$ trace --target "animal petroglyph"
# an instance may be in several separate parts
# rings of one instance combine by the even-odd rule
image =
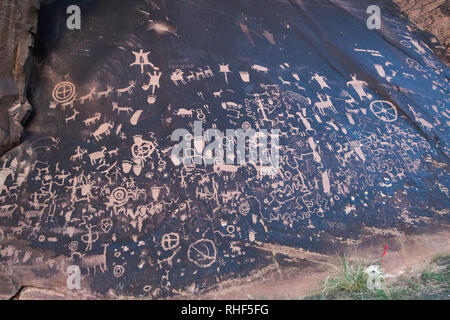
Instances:
[[[94,137],[96,141],[100,141],[100,139],[104,136],[102,135],[106,136],[111,134],[111,129],[112,129],[114,125],[112,122],[108,122],[101,125],[100,125],[98,129],[92,133],[90,135]]]
[[[102,273],[103,273],[108,270],[107,267],[107,248],[110,244],[102,244],[103,248],[103,254],[94,255],[88,256],[84,256],[81,261],[80,265],[88,270],[88,274],[90,271],[90,269],[93,269],[95,275],[96,271],[96,268],[99,267]]]

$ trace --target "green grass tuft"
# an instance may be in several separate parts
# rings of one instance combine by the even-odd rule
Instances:
[[[358,260],[351,260],[345,255],[340,260],[340,269],[335,273],[329,276],[325,282],[321,293],[304,298],[307,299],[347,299],[358,300],[362,299],[379,300],[450,300],[450,255],[437,257],[431,261],[427,267],[418,275],[406,275],[401,277],[394,283],[386,287],[382,290],[368,290],[367,285],[368,275],[364,272],[366,265]]]
[[[359,260],[350,260],[347,254],[345,254],[341,257],[339,257],[340,265],[340,269],[334,274],[328,277],[324,285],[321,293],[323,297],[329,297],[340,296],[342,293],[351,294],[368,292],[367,283],[368,275],[365,273],[366,265]]]

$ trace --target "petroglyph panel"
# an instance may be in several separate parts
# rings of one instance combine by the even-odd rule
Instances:
[[[229,7],[226,1],[136,1],[135,6],[121,0],[98,1],[91,6],[80,4],[84,16],[81,31],[55,30],[59,17],[51,15],[61,4],[54,3],[43,7],[37,54],[41,62],[35,71],[38,83],[33,93],[34,116],[28,128],[29,133],[23,145],[0,158],[0,271],[14,275],[14,268],[43,265],[54,273],[64,273],[68,265],[79,265],[84,281],[98,295],[125,295],[157,298],[204,291],[223,281],[253,275],[274,262],[261,248],[265,243],[304,248],[313,252],[332,253],[347,243],[367,237],[367,227],[390,228],[403,232],[449,222],[448,176],[449,70],[401,21],[383,10],[383,26],[391,41],[387,42],[359,18],[366,8],[348,0],[354,7],[356,20],[324,1],[302,1],[302,5],[285,1],[242,1],[239,9]],[[31,248],[54,251],[53,257],[15,247],[13,239],[24,240]],[[239,150],[239,136],[254,131],[258,139],[245,141]],[[313,35],[318,25],[330,43]],[[276,153],[280,163],[269,165],[261,159],[270,159]],[[257,10],[277,2],[277,12]],[[259,158],[250,160],[252,145],[259,151]],[[320,25],[303,20],[299,10]],[[178,140],[172,138],[176,129],[184,129]],[[173,158],[174,147],[181,151]]]

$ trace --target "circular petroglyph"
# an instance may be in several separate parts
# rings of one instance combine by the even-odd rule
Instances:
[[[121,265],[116,265],[113,270],[113,273],[116,278],[118,278],[122,276],[123,276],[124,272],[125,272],[125,268]]]
[[[77,250],[78,248],[78,241],[72,241],[68,244],[70,245],[68,246],[70,251],[73,252]]]
[[[242,202],[239,206],[239,212],[244,215],[247,215],[248,214],[250,210],[250,206],[248,202],[246,201]]]
[[[412,68],[415,68],[413,69],[419,70],[420,65],[419,62],[414,59],[410,58],[406,58],[406,61],[408,65]]]
[[[155,145],[152,142],[145,140],[138,136],[134,136],[134,143],[132,147],[132,154],[134,158],[139,159],[145,159],[149,158],[155,149]]]
[[[397,110],[395,106],[391,103],[389,101],[379,100],[375,100],[377,101],[373,101],[370,105],[370,109],[375,115],[375,116],[383,121],[388,122],[392,122],[396,120],[397,120]]]
[[[53,99],[56,101],[60,103],[65,103],[73,100],[74,99],[76,90],[75,89],[75,85],[70,82],[66,81],[58,84],[54,87],[52,94]]]
[[[112,191],[111,196],[111,200],[112,204],[117,206],[121,206],[127,203],[128,199],[128,193],[126,189],[122,187],[118,187]]]
[[[161,243],[162,248],[166,251],[176,248],[179,244],[179,235],[176,233],[166,233],[168,234],[164,234],[162,238]]]
[[[208,239],[200,239],[190,245],[188,251],[188,259],[192,262],[198,266],[202,268],[206,268],[212,265],[216,261],[217,253],[215,245],[213,241]]]
[[[403,46],[407,48],[411,48],[412,46],[408,40],[400,40],[400,42]]]
[[[251,129],[251,124],[248,122],[244,122],[242,125],[242,129],[245,131],[247,131]]]

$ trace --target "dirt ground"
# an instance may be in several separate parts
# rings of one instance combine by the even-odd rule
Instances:
[[[339,264],[338,255],[344,252],[340,252],[330,256],[320,255],[304,251],[300,249],[296,250],[289,248],[290,253],[284,252],[294,258],[300,257],[314,263],[306,268],[296,268],[277,269],[275,260],[273,269],[269,268],[247,278],[225,282],[208,293],[200,296],[186,296],[178,298],[206,299],[301,299],[317,293],[328,276],[337,270]],[[382,266],[387,286],[393,284],[402,277],[415,277],[426,268],[434,257],[450,254],[450,229],[448,227],[433,234],[404,236],[398,236],[388,241],[388,250],[382,262]],[[356,257],[368,263],[380,259],[384,251],[385,243],[369,245],[365,244],[349,246],[347,252],[352,257]],[[278,248],[282,253],[287,248]],[[267,250],[275,250],[275,246]]]

